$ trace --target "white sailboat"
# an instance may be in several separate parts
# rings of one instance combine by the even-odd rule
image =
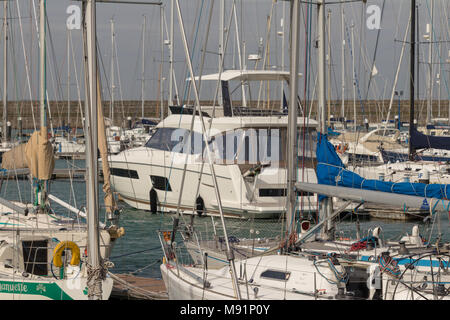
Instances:
[[[399,300],[449,299],[446,286],[449,279],[448,274],[443,272],[448,266],[448,246],[425,249],[417,230],[413,231],[412,236],[401,240],[408,241],[409,249],[404,243],[400,243],[397,251],[387,251],[383,245],[372,248],[353,250],[350,243],[336,247],[335,242],[325,237],[321,242],[311,242],[314,247],[309,248],[311,256],[304,252],[286,252],[284,247],[277,247],[267,250],[266,254],[238,261],[240,271],[239,276],[229,270],[234,261],[234,255],[229,246],[227,234],[224,234],[226,245],[226,260],[229,264],[220,269],[210,270],[206,259],[202,261],[202,266],[182,266],[176,255],[174,240],[175,227],[172,232],[160,232],[160,239],[165,255],[161,271],[171,298],[178,299],[290,299],[318,299],[322,297],[329,299],[372,299]],[[383,192],[362,190],[297,182],[296,188],[305,191],[340,197],[360,202],[365,200],[395,203],[408,207],[418,207],[433,200],[426,197],[405,196]],[[325,230],[320,234],[328,238],[333,228],[331,221],[339,212],[326,209],[320,223],[310,231],[309,236],[317,227]],[[323,36],[324,2],[320,2],[319,11],[319,29]],[[286,229],[288,235],[296,231],[290,223],[293,211],[289,208]],[[365,250],[376,255],[368,256],[366,262],[359,259]],[[438,206],[445,208],[449,201],[436,200],[434,208]],[[298,1],[292,1],[293,18],[298,9]],[[355,251],[358,259],[349,259],[348,251]],[[290,118],[295,118],[295,108],[289,108]],[[323,38],[319,36],[319,49],[323,48]],[[290,243],[299,244],[306,236]],[[288,166],[290,177],[296,172]],[[291,63],[291,68],[295,70],[295,58]],[[296,181],[290,178],[288,188]],[[291,122],[290,128],[295,128],[295,122]],[[275,254],[279,249],[284,254]],[[322,77],[321,86],[322,90],[324,82]],[[325,118],[322,117],[322,129]],[[297,19],[293,19],[293,27]],[[293,48],[297,48],[294,41]]]
[[[333,299],[341,289],[345,290],[341,277],[345,277],[345,273],[336,260],[330,264],[309,259],[304,256],[273,255],[250,258],[241,262],[241,271],[239,277],[234,268],[234,255],[230,247],[222,212],[220,212],[225,234],[226,254],[228,265],[218,270],[208,270],[205,264],[200,268],[179,265],[175,254],[173,241],[175,235],[170,233],[160,233],[160,239],[165,255],[165,261],[161,266],[161,270],[170,298],[175,299],[276,299],[317,299],[317,288],[316,284],[315,273],[311,272],[313,265],[320,265],[323,269],[319,280],[321,292],[326,299]],[[298,19],[300,11],[299,1],[291,1],[292,19],[291,35],[292,39],[290,84],[291,88],[291,95],[289,113],[289,130],[294,129],[294,136],[291,131],[287,136],[297,137],[297,110],[296,106],[297,80],[297,58],[298,42],[297,35],[299,23]],[[288,199],[295,199],[291,194],[293,169],[295,165],[290,157],[297,156],[297,149],[289,144],[287,160]],[[179,5],[177,0],[178,16],[182,26],[182,20]],[[287,231],[289,235],[292,227],[287,218]],[[188,48],[185,48],[187,61],[189,62]],[[194,90],[197,95],[195,82],[193,82]],[[201,110],[197,99],[197,108]],[[248,293],[253,290],[252,296]],[[243,267],[246,271],[242,274]],[[327,282],[328,278],[333,280]]]
[[[45,68],[41,63],[40,95],[41,107],[41,130],[34,133],[29,142],[10,152],[11,157],[19,155],[28,167],[38,186],[36,202],[30,207],[20,203],[15,203],[2,199],[0,239],[0,298],[5,299],[21,300],[40,299],[69,300],[74,299],[108,299],[112,290],[113,281],[106,273],[106,268],[113,266],[107,260],[115,240],[123,234],[123,230],[116,226],[117,216],[111,212],[111,205],[107,201],[107,215],[111,226],[99,225],[97,212],[99,204],[92,206],[90,201],[86,213],[73,207],[53,196],[47,194],[47,182],[51,177],[54,164],[53,150],[47,138],[46,121],[45,80]],[[46,0],[40,0],[40,35],[41,61],[45,61],[45,28]],[[53,212],[49,204],[50,199],[77,213],[78,217],[74,219],[65,218]],[[91,171],[92,180],[87,186],[89,191],[88,200],[95,196],[95,189],[88,185],[97,185],[97,172],[95,167]],[[97,117],[93,117],[87,126],[93,135],[93,141],[97,138]],[[91,19],[95,14],[95,1],[90,2],[88,6]],[[88,152],[87,159],[97,162],[97,147],[94,153]],[[96,102],[90,101],[88,110],[95,110],[89,114],[97,113]],[[89,84],[94,82],[94,88],[98,91],[96,78],[90,78]],[[87,223],[79,223],[79,218],[87,218]],[[92,60],[97,58],[91,52],[87,55]],[[106,146],[101,146],[99,150],[106,150]],[[19,164],[14,162],[12,169]],[[92,26],[92,20],[87,24]],[[92,27],[88,34],[92,34]],[[105,192],[108,197],[110,192]]]

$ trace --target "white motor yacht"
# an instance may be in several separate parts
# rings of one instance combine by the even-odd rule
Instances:
[[[192,140],[189,135],[193,115],[179,114],[170,116],[156,126],[156,130],[145,146],[124,151],[109,158],[111,170],[111,182],[114,189],[127,204],[138,209],[169,212],[175,211],[177,207],[184,167],[186,162],[186,173],[180,208],[185,213],[215,215],[219,214],[205,143],[202,137],[201,119],[197,115],[194,122]],[[277,218],[285,211],[286,193],[286,142],[287,116],[228,117],[206,118],[206,128],[210,127],[209,143],[219,187],[224,214],[229,217]],[[314,169],[316,121],[298,117],[299,142],[298,175],[300,180],[312,182],[317,181]],[[305,211],[315,211],[317,202],[315,196],[308,196],[303,198]]]

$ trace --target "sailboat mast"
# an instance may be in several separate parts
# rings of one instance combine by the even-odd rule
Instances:
[[[416,0],[411,0],[411,18],[410,51],[410,108],[409,131],[409,136],[411,137],[414,125],[415,93],[415,48],[416,34],[415,36],[416,29],[415,25],[416,21]],[[411,139],[409,139],[409,160],[414,161],[414,156],[415,150],[411,142]]]
[[[356,76],[355,61],[355,57],[354,38],[354,29],[355,25],[356,24],[352,23],[351,28],[351,37],[352,63],[352,69],[353,89],[353,106],[354,120],[354,124],[353,131],[356,132],[356,122],[357,124],[356,116]]]
[[[331,62],[331,9],[328,9],[327,17],[328,37],[328,51],[327,55],[328,67],[328,77],[327,81],[328,81],[327,87],[328,91],[328,108],[327,106],[328,112],[328,117],[327,122],[329,128],[331,125],[331,74],[331,67],[332,69]]]
[[[238,27],[238,20],[236,6],[234,2],[233,4],[233,11],[235,23],[236,35],[236,39],[238,55],[239,66],[240,70],[243,70],[243,61],[242,63],[243,58],[241,52],[241,42],[239,33],[240,31]],[[245,85],[243,81],[241,81],[242,104],[243,107],[247,107],[247,102],[245,90]]]
[[[222,202],[218,186],[217,178],[212,160],[210,147],[206,143],[207,158],[210,166],[210,170],[219,211],[222,224],[226,247],[227,247],[227,258],[229,265],[234,288],[237,299],[241,300],[241,296],[234,259],[234,254],[230,246],[223,213]],[[198,88],[196,84],[190,55],[180,8],[179,1],[176,0],[178,18],[179,20],[180,31],[182,38],[186,59],[187,64],[195,97],[195,107],[193,115],[195,116],[198,111],[202,127],[203,137],[204,141],[208,141],[207,133],[205,123],[201,109]]]
[[[114,50],[115,46],[114,41],[115,36],[114,25],[114,20],[112,19],[110,20],[111,36],[111,76],[110,74],[111,80],[111,91],[110,112],[110,116],[112,126],[114,123],[114,90],[115,86],[114,81],[115,83],[114,76]]]
[[[46,102],[45,98],[46,90],[46,32],[45,28],[46,14],[46,0],[40,0],[40,25],[39,30],[40,34],[39,38],[40,54],[39,79],[40,87],[39,91],[40,111],[40,130],[47,131],[46,118]],[[44,135],[47,135],[46,131]]]
[[[67,29],[67,106],[68,110],[67,115],[67,126],[70,127],[70,113],[71,115],[70,108],[71,110],[70,105],[70,37],[71,31],[68,27]]]
[[[145,40],[146,20],[146,16],[144,15],[143,27],[142,36],[142,68],[141,75],[142,79],[141,86],[141,114],[142,120],[144,117],[144,104],[145,96],[144,98],[145,88]]]
[[[39,0],[40,10],[39,43],[40,48],[39,71],[39,83],[40,85],[39,90],[40,112],[40,131],[41,137],[47,138],[47,120],[46,116],[47,112],[46,95],[46,31],[45,27],[46,23],[46,0]],[[40,190],[40,202],[43,209],[45,212],[45,204],[47,189],[47,183],[42,183]],[[35,200],[39,203],[38,199]]]
[[[427,108],[426,125],[431,124],[432,112],[432,105],[433,97],[432,99],[433,91],[433,44],[434,26],[433,28],[434,20],[434,1],[431,1],[431,20],[429,32],[429,48],[428,65],[429,63],[428,70],[428,93]]]
[[[346,52],[345,48],[346,44],[345,37],[345,24],[344,7],[342,3],[340,4],[341,14],[341,91],[341,114],[342,122],[345,116],[345,75],[346,71],[345,60],[346,62],[345,56],[345,52]],[[341,0],[341,2],[343,1],[345,0]]]
[[[173,71],[174,73],[173,66],[173,37],[174,27],[173,29],[174,23],[174,0],[171,0],[170,23],[170,37],[169,42],[170,40],[169,55],[169,84],[168,103],[169,107],[174,105],[173,96]]]
[[[97,148],[98,143],[97,138],[98,134],[97,129],[97,71],[96,48],[96,0],[89,0],[86,2],[85,21],[85,40],[86,44],[85,48],[87,55],[88,94],[88,100],[86,113],[86,131],[87,135],[86,144],[86,160],[87,180],[86,184],[87,192],[87,198],[88,220],[87,218],[88,230],[88,296],[90,300],[99,300],[102,296],[102,287],[98,272],[101,267],[100,262],[98,223],[98,205]]]
[[[295,185],[297,178],[297,167],[296,169],[298,152],[297,129],[297,114],[298,72],[298,64],[299,38],[298,40],[299,29],[300,7],[299,0],[291,0],[291,9],[290,56],[290,91],[288,115],[288,133],[287,138],[288,142],[287,155],[288,168],[287,169],[287,203],[286,230],[289,236],[295,230],[296,194]]]
[[[281,27],[281,71],[284,71],[285,67],[285,19],[286,3],[284,0],[282,6],[283,14],[282,12]],[[283,112],[284,90],[284,81],[280,81],[280,112]]]
[[[9,139],[7,132],[8,107],[7,92],[7,81],[8,81],[7,77],[8,69],[7,59],[8,37],[8,26],[7,17],[8,5],[8,1],[4,1],[4,22],[3,26],[4,36],[3,43],[4,41],[3,54],[3,71],[4,69],[3,78],[3,109],[2,122],[3,126],[2,130],[2,141],[5,145]]]
[[[165,78],[163,77],[164,55],[164,26],[163,22],[164,12],[164,7],[162,4],[160,7],[160,36],[161,54],[160,71],[161,69],[160,76],[160,121],[163,121],[164,115],[164,82]]]
[[[325,0],[319,0],[318,5],[318,82],[318,106],[319,132],[322,134],[327,134],[326,117],[326,97],[325,95],[326,91],[325,58]],[[332,198],[328,197],[322,200],[319,204],[319,213],[320,221],[327,219],[332,213]],[[333,236],[333,232],[331,222],[327,221],[323,226],[321,235],[323,239],[331,239]]]

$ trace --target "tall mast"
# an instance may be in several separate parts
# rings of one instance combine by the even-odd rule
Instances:
[[[281,24],[282,31],[281,40],[281,71],[284,71],[285,67],[285,16],[285,10],[286,12],[285,6],[286,2],[284,1],[283,0],[282,11],[283,9]],[[284,81],[282,80],[280,84],[281,84],[280,101],[280,112],[283,112],[283,106],[284,96],[283,98],[284,92]],[[245,54],[244,57],[245,59]]]
[[[164,57],[164,34],[163,36],[164,30],[163,20],[164,14],[164,7],[162,4],[160,7],[160,34],[161,56],[161,60],[160,64],[161,68],[160,77],[160,121],[162,121],[164,117],[164,79],[163,75]]]
[[[328,92],[328,127],[330,127],[331,123],[330,124],[331,118],[331,66],[331,15],[331,9],[328,9],[327,17],[328,27],[328,51],[327,55],[328,63],[328,82],[327,86]]]
[[[318,55],[318,98],[319,132],[323,134],[327,134],[326,117],[326,100],[325,96],[326,88],[325,63],[325,0],[319,0],[318,3]],[[327,197],[319,203],[319,213],[320,221],[323,221],[332,215],[332,198]],[[321,237],[324,239],[331,239],[333,235],[332,225],[330,221],[323,224]]]
[[[142,68],[141,75],[142,79],[141,86],[141,100],[142,98],[141,105],[141,117],[144,118],[144,103],[145,83],[145,40],[146,20],[146,16],[144,15],[143,27],[142,34]]]
[[[174,21],[174,0],[171,0],[170,24],[170,37],[169,42],[170,40],[169,55],[169,90],[168,103],[170,106],[174,105],[173,96],[173,74],[174,70],[173,65],[173,43]]]
[[[46,18],[46,0],[40,0],[40,25],[39,30],[40,34],[39,38],[40,54],[39,79],[40,88],[39,90],[40,112],[40,130],[47,131],[46,118],[46,102],[45,98],[46,90],[46,32],[45,28]],[[45,136],[48,134],[45,132]]]
[[[237,277],[234,259],[234,254],[230,247],[224,218],[221,198],[218,186],[217,178],[212,160],[210,146],[206,144],[207,157],[210,167],[211,175],[213,183],[219,211],[222,224],[227,251],[227,259],[229,263],[231,277],[237,299],[241,300],[241,294]],[[195,109],[193,113],[194,117],[198,111],[202,127],[203,139],[208,142],[205,123],[201,109],[198,89],[196,83],[187,41],[180,8],[178,0],[176,0],[177,10],[179,21],[180,31],[182,38],[185,54],[195,98]]]
[[[114,24],[114,20],[112,19],[110,20],[111,34],[111,76],[110,74],[111,80],[111,93],[110,110],[110,114],[109,114],[111,121],[112,124],[114,124],[114,92],[115,86],[114,81],[115,83],[114,74],[114,50],[115,46],[114,42],[115,38]]]
[[[238,55],[239,66],[240,70],[243,70],[243,66],[242,59],[240,38],[239,34],[238,21],[235,2],[234,4],[233,2],[233,11],[235,23],[236,34],[236,38]],[[243,81],[241,81],[242,102],[243,107],[247,107],[247,103],[245,91],[245,86]]]
[[[354,23],[352,23],[351,28],[351,33],[352,61],[352,69],[353,89],[353,102],[354,120],[354,124],[353,131],[356,131],[356,76],[355,61],[355,57],[354,38],[354,27],[355,27]]]
[[[70,37],[71,31],[68,27],[67,30],[67,106],[68,110],[67,121],[67,126],[71,127],[70,126],[70,109],[71,111],[70,104]]]
[[[433,28],[434,20],[434,1],[431,1],[431,20],[429,32],[429,49],[428,64],[429,64],[428,71],[428,89],[427,110],[426,125],[431,124],[432,112],[432,105],[433,97],[432,99],[433,91],[433,40],[434,26]]]
[[[220,0],[219,25],[219,43],[218,58],[219,74],[221,74],[224,66],[225,61],[224,56],[225,52],[224,51],[224,32],[225,20],[224,22],[225,16],[225,0]],[[220,105],[223,106],[223,101],[222,90],[218,90],[218,100],[220,101]]]
[[[224,55],[224,26],[225,4],[225,0],[220,0],[220,7],[219,26],[219,65],[220,65],[222,58],[223,53]]]
[[[345,37],[345,24],[344,7],[342,3],[340,4],[341,14],[341,114],[342,122],[345,116],[345,75],[346,71],[345,60],[346,62],[345,55],[345,48],[346,44]],[[341,2],[343,1],[345,0],[341,0]]]
[[[4,1],[4,21],[3,26],[4,32],[3,63],[4,72],[3,75],[3,112],[2,121],[3,125],[2,132],[2,141],[5,146],[9,139],[7,132],[8,106],[7,93],[8,86],[7,85],[8,77],[7,79],[8,71],[7,57],[8,41],[8,26],[7,17],[8,5],[8,1]]]
[[[86,162],[87,178],[86,187],[87,191],[88,227],[88,284],[88,298],[91,300],[100,300],[102,296],[102,283],[100,277],[99,271],[101,267],[98,230],[99,226],[98,221],[98,193],[97,148],[98,142],[97,138],[98,134],[97,129],[97,71],[96,48],[96,0],[87,0],[87,2],[83,2],[83,9],[86,5],[85,18],[85,57],[87,53],[87,68],[86,73],[88,77],[87,81],[88,97],[87,103],[85,131],[87,133],[86,146]]]
[[[416,0],[411,0],[411,18],[410,51],[410,108],[409,131],[409,136],[411,137],[414,125],[415,93],[415,46],[416,38],[415,40],[416,35],[415,34],[416,30],[415,26],[416,18]],[[409,141],[409,160],[414,161],[414,155],[415,151],[410,138]]]
[[[291,20],[290,43],[290,91],[288,115],[288,127],[287,138],[288,142],[287,151],[287,203],[286,226],[286,230],[289,236],[295,229],[296,195],[295,184],[297,180],[297,167],[296,169],[298,151],[297,128],[297,114],[298,72],[298,60],[299,42],[298,37],[299,31],[300,7],[299,0],[291,0]]]
[[[40,136],[47,138],[47,120],[46,116],[47,112],[46,95],[46,28],[45,30],[46,22],[46,0],[40,0],[39,4],[40,6],[40,15],[39,38],[40,53],[39,64],[39,84],[40,118]],[[45,203],[47,196],[47,184],[42,182],[40,190],[41,189],[40,201],[41,207],[44,212],[46,212]]]

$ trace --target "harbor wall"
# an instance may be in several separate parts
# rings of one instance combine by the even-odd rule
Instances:
[[[364,102],[356,101],[356,109],[353,100],[347,100],[345,103],[345,111],[347,119],[354,119],[354,108],[355,110],[358,124],[362,124],[366,118],[372,123],[379,122],[386,117],[389,107],[390,100],[371,100]],[[48,111],[48,121],[52,122],[53,127],[57,127],[69,124],[73,127],[81,127],[82,115],[84,112],[84,105],[72,100],[70,104],[70,117],[68,114],[69,106],[67,101],[50,101]],[[22,123],[23,129],[34,129],[34,122],[39,127],[39,101],[10,101],[8,104],[8,120],[11,122],[13,130],[18,128],[18,117],[22,117]],[[116,101],[114,104],[114,125],[126,126],[127,117],[131,117],[134,120],[141,117],[142,109],[141,101]],[[434,100],[432,106],[432,117],[448,118],[450,101],[448,100]],[[160,101],[149,101],[144,102],[144,117],[160,119]],[[427,104],[427,100],[416,100],[415,105],[415,112],[419,125],[425,124]],[[280,101],[263,102],[251,101],[247,104],[255,109],[258,105],[260,109],[280,110]],[[409,121],[409,113],[410,105],[409,100],[402,100],[400,103],[400,115],[401,121]],[[336,118],[340,117],[341,101],[335,101],[327,102],[327,111],[329,106],[330,112],[326,114],[332,115]],[[311,116],[316,119],[317,109],[317,101],[307,102],[307,114],[311,108]],[[394,116],[398,114],[398,101],[394,100],[391,110],[390,119],[394,119]],[[103,104],[104,114],[106,117],[110,117],[110,102],[106,100]],[[202,105],[212,106],[213,101],[201,101]],[[164,101],[164,115],[167,116],[167,101]],[[241,101],[233,101],[233,106],[241,106]],[[0,101],[0,114],[3,114],[3,107]],[[193,101],[187,104],[193,106]]]

